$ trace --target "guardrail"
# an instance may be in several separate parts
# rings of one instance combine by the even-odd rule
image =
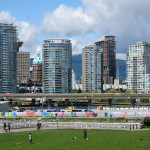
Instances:
[[[85,129],[83,128],[90,129],[131,129],[129,128],[139,129],[141,128],[141,124],[139,123],[133,122],[135,123],[104,123],[88,122],[58,122],[58,128],[65,129]],[[22,122],[12,122],[11,125],[11,129],[29,128],[36,128],[37,126],[37,122],[31,121],[33,122],[20,123]],[[41,124],[43,129],[46,128],[52,129],[56,129],[57,127],[57,122],[42,122]],[[1,122],[0,127],[3,127],[3,125]]]
[[[138,99],[140,98],[145,99],[149,99],[150,97],[150,93],[78,93],[72,94],[74,93],[58,94],[37,94],[26,93],[22,94],[0,94],[0,98],[2,99],[23,98],[42,98],[46,97],[48,99],[55,99],[57,98],[64,99],[62,98],[67,99],[94,99],[98,98],[103,99],[114,99],[112,98],[121,99]]]

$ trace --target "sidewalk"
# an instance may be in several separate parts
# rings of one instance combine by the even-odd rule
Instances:
[[[2,129],[0,129],[0,134],[6,133],[10,133],[19,132],[32,131],[37,130],[37,128],[21,128],[17,129],[11,129],[10,132],[8,130],[7,132]]]
[[[15,129],[11,129],[10,132],[8,130],[7,132],[5,131],[1,128],[0,130],[0,134],[11,133],[20,132],[33,131],[37,130],[37,128],[21,128]],[[57,127],[53,128],[55,127],[51,128],[53,127],[44,127],[41,129],[39,130],[44,130],[57,129]],[[64,128],[60,128],[58,129],[62,129]],[[68,127],[68,129],[69,129],[69,128]]]
[[[11,129],[10,133],[9,131],[6,132],[2,129],[0,129],[0,134],[6,134],[18,132],[23,132],[34,131],[38,129],[36,128],[21,128],[17,129]],[[136,129],[132,130],[134,129],[131,130],[127,128],[93,128],[93,130],[120,130],[133,131],[137,131],[150,130],[150,129]],[[57,129],[55,126],[55,128],[49,127],[45,127],[40,130],[44,130]],[[59,129],[84,129],[82,128],[63,128],[59,127]]]

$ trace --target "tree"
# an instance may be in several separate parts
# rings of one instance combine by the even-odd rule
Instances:
[[[125,93],[134,93],[129,89],[128,89],[123,92]]]
[[[82,92],[80,88],[79,89],[77,92],[77,93],[81,93]]]
[[[119,90],[114,89],[110,89],[105,92],[106,93],[121,93],[121,91]]]

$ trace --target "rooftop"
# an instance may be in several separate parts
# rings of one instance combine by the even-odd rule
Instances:
[[[42,60],[40,56],[40,52],[37,52],[37,56],[34,58],[33,63],[34,64],[42,64]]]

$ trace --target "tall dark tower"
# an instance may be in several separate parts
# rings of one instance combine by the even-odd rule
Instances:
[[[97,45],[95,46],[100,46],[102,50],[103,56],[103,84],[113,84],[114,82],[115,77],[116,79],[116,45],[115,36],[105,36],[101,38],[101,40],[95,43]]]

